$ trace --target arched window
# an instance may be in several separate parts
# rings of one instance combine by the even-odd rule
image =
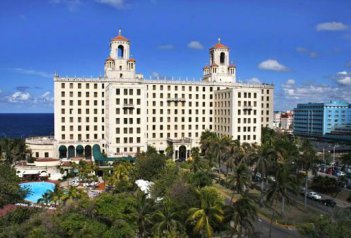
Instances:
[[[118,58],[124,58],[124,47],[121,45],[119,45],[118,48]]]
[[[122,66],[120,64],[119,69],[120,70],[122,70]]]
[[[224,64],[225,62],[225,54],[223,51],[220,55],[220,64]]]
[[[123,74],[120,74],[120,78],[123,78]]]

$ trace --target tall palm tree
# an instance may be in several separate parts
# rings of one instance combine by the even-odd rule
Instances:
[[[200,203],[198,207],[194,207],[189,209],[189,216],[187,221],[194,225],[194,232],[201,234],[202,237],[207,237],[209,238],[213,236],[213,226],[222,222],[224,218],[224,213],[222,207],[222,203],[217,200],[219,199],[214,199],[212,195],[210,189],[209,191],[206,187],[198,192]]]
[[[232,233],[230,237],[233,237],[234,234],[237,234],[239,238],[240,237],[244,234],[248,235],[253,233],[254,229],[254,228],[253,224],[257,217],[257,211],[253,201],[247,194],[246,194],[229,206],[226,207],[226,220],[230,222],[231,223]]]
[[[217,134],[208,130],[207,130],[203,132],[200,139],[200,146],[202,154],[210,161],[210,165],[213,166],[213,160],[214,154],[212,150],[213,148],[213,143],[219,140]]]
[[[147,198],[147,194],[144,193],[140,191],[138,191],[135,195],[136,199],[135,208],[134,206],[135,212],[135,216],[138,229],[138,236],[139,238],[148,237],[147,234],[147,226],[152,223],[151,219],[152,207],[151,200]]]
[[[302,142],[302,144],[300,148],[300,155],[298,160],[299,164],[301,164],[304,169],[305,173],[305,178],[304,185],[305,189],[304,200],[304,206],[306,210],[307,204],[307,200],[308,178],[308,174],[310,170],[316,170],[316,164],[319,163],[318,156],[317,158],[316,152],[310,142],[307,139]]]
[[[261,174],[261,190],[263,193],[264,189],[264,183],[265,185],[268,170],[275,156],[275,152],[274,148],[268,145],[262,145],[258,147],[257,148],[254,158],[254,162],[256,170],[256,174],[259,173]]]
[[[232,176],[231,174],[229,177],[229,184],[233,187],[237,194],[243,194],[249,185],[251,181],[251,178],[250,171],[246,164],[242,162],[234,169]]]
[[[296,194],[298,187],[298,180],[295,173],[292,173],[291,169],[289,164],[282,164],[278,163],[276,172],[274,180],[270,181],[268,188],[266,192],[266,199],[270,204],[272,211],[272,215],[271,220],[269,237],[271,237],[271,230],[272,222],[274,218],[276,211],[274,207],[277,201],[280,200],[282,205],[281,210],[281,215],[284,215],[285,205],[285,200],[289,200],[289,194],[291,193]]]
[[[174,209],[174,207],[171,201],[168,197],[167,197],[163,199],[161,209],[157,210],[153,215],[153,217],[155,221],[153,228],[153,232],[154,236],[162,238],[162,237],[166,237],[181,233],[182,232],[184,228],[182,224],[179,220],[180,219],[178,213]]]

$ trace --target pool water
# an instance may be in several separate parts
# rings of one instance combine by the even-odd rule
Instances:
[[[54,183],[46,182],[28,182],[30,183],[25,183],[19,184],[21,188],[28,188],[29,190],[29,192],[25,198],[25,200],[29,201],[33,203],[37,203],[38,199],[42,198],[42,195],[48,191],[54,191],[55,187],[55,185]]]

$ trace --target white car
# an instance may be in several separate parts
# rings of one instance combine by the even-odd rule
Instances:
[[[346,175],[343,171],[339,171],[337,174],[337,176],[345,176]]]
[[[313,192],[309,192],[307,196],[309,198],[316,200],[321,200],[322,199],[321,195],[317,194],[319,193]]]

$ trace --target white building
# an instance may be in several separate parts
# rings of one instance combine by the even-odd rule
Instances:
[[[135,154],[145,150],[149,144],[163,153],[168,146],[172,146],[174,151],[174,159],[186,159],[189,155],[192,147],[199,146],[201,133],[206,130],[210,130],[222,135],[227,135],[242,142],[255,143],[260,143],[261,135],[261,127],[272,127],[273,121],[273,85],[267,84],[245,84],[236,82],[236,67],[230,63],[230,49],[219,41],[209,51],[210,60],[209,65],[203,68],[203,81],[173,80],[160,79],[152,80],[145,80],[142,74],[136,74],[136,60],[130,57],[130,41],[122,35],[120,30],[118,35],[110,41],[110,51],[104,65],[105,73],[104,77],[96,78],[61,77],[56,74],[54,78],[55,104],[55,137],[52,141],[52,149],[48,155],[58,158],[81,156],[91,157],[93,145],[98,145],[103,153],[111,157],[116,157]],[[29,147],[37,149],[38,145],[33,146],[33,139]],[[40,151],[40,155],[46,152]]]

